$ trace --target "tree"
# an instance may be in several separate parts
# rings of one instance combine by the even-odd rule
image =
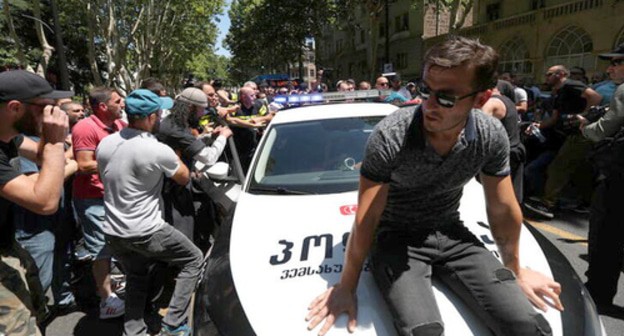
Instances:
[[[229,13],[231,24],[230,30],[226,38],[226,46],[232,53],[232,65],[237,71],[234,75],[240,82],[264,72],[271,73],[288,70],[288,65],[298,60],[303,51],[306,38],[312,37],[319,34],[326,21],[334,17],[333,12],[336,7],[331,1],[305,0],[293,1],[273,0],[235,0],[232,4]]]
[[[52,3],[58,5],[59,20],[51,20],[52,14],[47,2],[35,0],[3,0],[0,23],[11,38],[0,39],[0,57],[8,63],[18,63],[24,67],[39,65],[39,70],[44,72],[47,67],[58,67],[59,53],[48,42],[53,31],[47,29],[45,22],[59,21],[67,47],[65,51],[71,80],[74,86],[80,86],[77,91],[90,84],[111,86],[127,92],[137,87],[144,77],[157,76],[169,87],[177,87],[183,77],[196,70],[191,68],[201,63],[203,67],[218,66],[220,61],[213,56],[217,29],[213,19],[223,8],[225,0],[65,0]],[[191,61],[200,54],[205,54],[206,63]]]
[[[474,0],[426,0],[425,4],[428,6],[440,6],[435,10],[441,10],[449,14],[449,21],[448,32],[452,33],[462,28],[468,15],[471,11],[474,4]]]

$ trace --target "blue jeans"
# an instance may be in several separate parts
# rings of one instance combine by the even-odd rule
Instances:
[[[552,335],[551,328],[543,316],[535,311],[515,280],[515,275],[498,261],[467,228],[459,223],[433,229],[424,229],[407,232],[388,231],[379,233],[377,243],[372,252],[371,259],[374,277],[391,311],[397,331],[401,336],[432,335],[438,336],[444,333],[444,326],[435,299],[432,288],[432,275],[439,279],[466,303],[482,319],[495,335],[505,336]]]
[[[55,236],[51,231],[45,230],[35,233],[28,233],[18,229],[16,232],[16,239],[21,246],[32,256],[39,271],[39,277],[44,293],[51,286],[53,275],[54,249]]]
[[[550,164],[554,159],[557,153],[554,151],[545,151],[532,161],[525,166],[524,171],[524,183],[526,194],[531,196],[536,195],[540,196],[543,194],[546,178],[546,172]]]
[[[114,255],[121,264],[127,276],[125,314],[124,335],[145,335],[147,329],[144,319],[145,305],[149,294],[150,276],[149,270],[155,262],[165,262],[167,266],[181,269],[177,275],[175,288],[168,307],[168,311],[163,320],[165,324],[176,327],[184,323],[187,318],[191,298],[199,279],[203,261],[203,253],[186,236],[168,224],[167,224],[151,235],[139,237],[124,238],[107,235],[107,240]]]
[[[74,198],[73,201],[75,213],[78,221],[83,229],[85,241],[85,246],[88,252],[93,256],[95,260],[110,259],[110,253],[106,247],[105,239],[105,235],[102,229],[105,221],[105,215],[104,202],[102,198],[84,199]]]

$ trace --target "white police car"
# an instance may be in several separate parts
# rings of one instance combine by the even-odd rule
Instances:
[[[387,104],[363,103],[303,106],[278,113],[264,133],[234,208],[224,223],[213,247],[204,276],[196,295],[193,315],[194,335],[315,335],[319,330],[307,331],[307,308],[312,299],[338,281],[343,265],[344,248],[352,225],[357,204],[359,169],[366,140],[378,122],[398,108]],[[538,232],[529,226],[524,226],[521,235],[521,260],[524,265],[554,278],[563,286],[561,298],[566,310],[561,313],[553,309],[544,314],[553,329],[553,335],[605,335],[593,303],[575,272],[562,254]],[[359,306],[356,335],[396,335],[391,318],[367,266],[363,270],[358,289]],[[434,291],[445,325],[445,335],[492,335],[486,326],[451,292],[434,278]],[[465,187],[460,209],[461,216],[467,227],[497,256],[496,248],[488,228],[482,187],[475,180]],[[342,316],[327,335],[347,335],[346,316]]]

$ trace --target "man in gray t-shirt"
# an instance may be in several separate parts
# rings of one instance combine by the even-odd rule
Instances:
[[[142,89],[131,92],[126,99],[126,111],[129,122],[129,127],[100,141],[96,151],[99,173],[104,185],[105,224],[103,228],[109,246],[127,274],[127,284],[124,335],[144,335],[147,328],[143,318],[150,280],[149,268],[157,261],[180,270],[176,278],[176,285],[162,326],[161,335],[187,335],[191,332],[186,322],[192,294],[199,278],[203,257],[201,251],[185,236],[163,220],[161,191],[165,176],[182,185],[189,183],[189,170],[171,148],[159,142],[152,132],[158,129],[162,100],[151,91]]]
[[[348,312],[349,318],[348,329],[355,331],[357,308],[356,288],[364,261],[370,255],[374,277],[392,313],[398,335],[442,335],[445,329],[431,287],[431,274],[436,275],[459,295],[487,325],[495,335],[552,335],[551,329],[544,317],[533,309],[532,304],[545,312],[548,304],[559,310],[563,309],[559,299],[560,285],[542,274],[519,266],[519,239],[522,216],[509,176],[509,147],[506,133],[498,121],[477,111],[488,99],[495,81],[498,56],[492,48],[467,38],[454,37],[431,48],[426,54],[420,94],[424,101],[420,107],[400,109],[379,123],[369,140],[361,170],[358,210],[345,253],[345,262],[340,281],[312,302],[307,318],[310,330],[326,319],[319,333],[324,336],[340,313]],[[463,186],[478,173],[484,189],[490,227],[503,261],[504,267],[461,222],[458,210]]]

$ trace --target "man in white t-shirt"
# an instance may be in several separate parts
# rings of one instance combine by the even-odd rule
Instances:
[[[180,270],[176,278],[176,285],[162,326],[161,335],[190,335],[190,329],[186,322],[192,294],[197,283],[203,261],[202,252],[184,235],[163,220],[161,192],[165,176],[182,185],[186,185],[189,180],[189,170],[171,148],[157,140],[153,134],[159,127],[162,100],[149,90],[141,89],[132,92],[125,100],[129,123],[127,128],[104,139],[97,147],[96,154],[100,176],[105,187],[104,201],[105,209],[105,221],[103,229],[108,244],[127,274],[127,290],[124,335],[145,335],[146,325],[143,319],[150,281],[148,270],[151,264],[158,261]]]
[[[514,89],[515,101],[516,109],[519,115],[522,115],[527,112],[528,106],[528,95],[525,89],[518,86],[516,75],[508,72],[505,72],[499,76],[499,79],[507,81],[514,85]]]

